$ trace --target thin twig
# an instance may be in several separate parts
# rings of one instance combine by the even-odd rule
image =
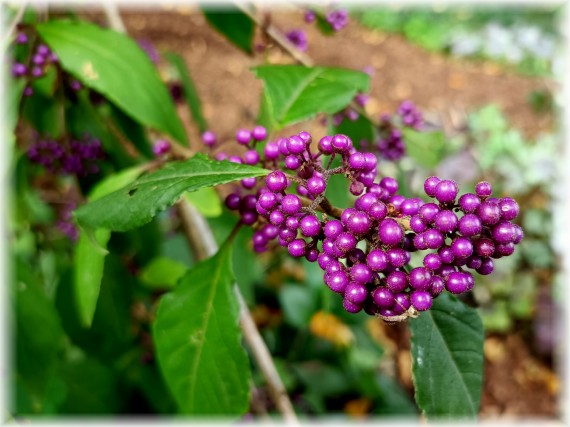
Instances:
[[[271,355],[256,325],[237,285],[234,283],[234,290],[240,309],[240,324],[245,340],[265,378],[270,392],[276,406],[283,416],[285,422],[289,424],[299,424],[291,402],[276,368]],[[214,255],[217,251],[218,247],[211,230],[205,218],[191,205],[182,198],[177,204],[178,213],[182,222],[186,237],[198,259],[203,259]]]

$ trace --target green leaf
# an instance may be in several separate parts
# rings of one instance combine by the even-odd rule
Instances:
[[[415,387],[415,398],[418,405],[426,416],[453,417],[476,417],[479,411],[483,374],[483,344],[484,334],[481,319],[475,310],[465,305],[455,297],[445,294],[435,300],[431,310],[421,314],[417,319],[410,320],[412,361],[413,365],[413,379]]]
[[[375,137],[374,125],[364,116],[359,114],[358,118],[354,121],[352,121],[347,118],[344,119],[339,126],[332,129],[331,134],[343,134],[349,136],[358,149],[362,140],[366,141],[370,144],[374,143]]]
[[[166,257],[161,256],[154,259],[147,265],[143,269],[140,276],[141,282],[151,289],[156,289],[173,288],[181,277],[186,273],[187,269],[186,265]]]
[[[120,109],[109,103],[109,113],[116,125],[125,136],[136,148],[136,149],[148,159],[150,159],[154,157],[149,139],[148,138],[143,127]]]
[[[220,216],[222,213],[222,204],[220,198],[216,192],[212,187],[205,187],[194,192],[184,194],[185,199],[190,203],[204,216],[208,218],[214,218]]]
[[[6,82],[7,96],[5,115],[5,127],[7,134],[7,140],[11,143],[15,142],[14,130],[18,121],[20,102],[25,85],[25,79],[14,79],[10,76]]]
[[[211,26],[236,46],[250,55],[253,51],[252,45],[255,29],[255,25],[250,17],[231,4],[215,5],[220,9],[214,10],[202,10],[206,19]]]
[[[264,65],[253,68],[257,77],[264,80],[265,90],[273,118],[281,127],[314,117],[317,113],[324,113],[333,114],[345,108],[351,101],[357,92],[368,92],[370,79],[367,74],[359,71],[337,68],[313,67],[307,67],[292,65]]]
[[[82,21],[54,20],[35,26],[42,38],[59,57],[59,62],[64,70],[72,74],[86,86],[99,92],[105,96],[134,119],[151,127],[169,134],[180,143],[187,144],[187,137],[167,89],[160,79],[156,70],[148,57],[133,40],[123,34]]]
[[[184,90],[184,98],[187,103],[193,118],[202,134],[208,129],[207,124],[203,116],[201,102],[189,71],[180,55],[173,53],[167,53],[165,56],[175,68]]]
[[[186,161],[168,163],[160,170],[143,176],[133,183],[96,201],[88,203],[75,211],[75,216],[80,224],[96,228],[105,228],[116,231],[125,231],[146,224],[159,212],[170,206],[186,191],[195,191],[201,188],[225,183],[245,178],[266,175],[268,171],[255,167],[232,163],[228,161],[215,161],[200,153]]]
[[[318,308],[317,303],[318,305],[317,295],[311,292],[311,288],[292,285],[285,285],[280,290],[279,297],[284,313],[285,318],[288,323],[299,328],[306,327],[309,323],[312,316]]]
[[[424,132],[419,132],[405,127],[403,134],[407,152],[417,163],[428,169],[431,169],[438,165],[442,158],[444,153],[445,143],[445,136],[442,131]]]
[[[198,264],[185,275],[171,292],[163,296],[159,304],[153,329],[153,336],[159,364],[166,381],[177,403],[181,413],[206,415],[240,415],[247,411],[249,404],[249,390],[250,370],[247,355],[241,344],[241,333],[238,325],[239,309],[233,289],[234,278],[231,269],[231,244],[225,244],[216,255]]]
[[[104,268],[105,257],[107,253],[105,249],[111,235],[110,230],[101,228],[89,235],[87,230],[81,230],[78,243],[75,248],[74,257],[74,292],[81,322],[86,328],[90,326],[95,312]],[[142,171],[142,167],[134,167],[110,176],[100,182],[92,191],[89,197],[89,201],[95,201],[133,181]]]
[[[22,116],[40,135],[54,138],[58,138],[62,135],[63,131],[62,109],[63,105],[58,102],[54,97],[47,96],[36,90],[31,97],[26,97],[23,102]]]

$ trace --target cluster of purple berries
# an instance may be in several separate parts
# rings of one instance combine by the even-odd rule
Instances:
[[[39,44],[33,53],[31,59],[31,64],[28,68],[24,63],[17,62],[12,65],[12,75],[17,78],[28,77],[30,80],[44,76],[46,71],[50,64],[57,63],[58,61],[57,55],[50,50],[45,44]],[[26,44],[28,41],[28,36],[24,33],[20,32],[16,37],[15,42],[18,44]],[[23,92],[24,96],[30,96],[34,93],[32,87],[27,85]]]
[[[478,183],[474,193],[467,193],[458,198],[458,188],[456,182],[432,177],[427,179],[424,186],[426,194],[436,200],[426,203],[418,198],[406,198],[397,194],[398,182],[389,176],[377,179],[377,160],[374,154],[357,151],[346,135],[325,136],[319,141],[317,153],[311,152],[312,136],[305,131],[267,144],[264,151],[265,159],[255,162],[276,169],[265,178],[265,185],[244,186],[250,193],[233,192],[226,197],[226,207],[240,212],[243,223],[254,227],[253,246],[256,252],[266,251],[274,239],[294,257],[304,257],[311,262],[317,262],[324,271],[324,282],[332,291],[343,295],[343,306],[348,312],[355,313],[362,310],[390,321],[399,320],[429,309],[434,298],[445,290],[458,295],[472,289],[475,281],[468,268],[482,274],[490,274],[493,270],[493,260],[512,254],[515,246],[523,237],[522,229],[511,221],[516,218],[520,207],[509,197],[499,199],[491,197],[491,186],[486,182]],[[358,197],[352,207],[342,210],[332,207],[324,195],[329,177],[334,174],[344,174],[350,182],[349,192]],[[429,251],[423,258],[423,266],[410,269],[411,252]],[[341,166],[330,168],[335,155],[342,158]],[[294,175],[278,170],[280,159]],[[289,191],[295,185],[296,194]]]
[[[386,114],[382,115],[378,129],[379,131],[379,137],[375,143],[375,149],[383,159],[394,162],[399,160],[405,156],[406,152],[406,148],[403,136],[402,129],[406,127],[420,130],[423,124],[423,117],[421,113],[411,101],[405,101],[399,106],[397,114],[392,117]]]
[[[336,33],[347,26],[349,18],[347,10],[341,9],[333,9],[326,13],[325,18],[326,21],[331,27]],[[310,23],[316,22],[317,14],[314,10],[310,9],[305,11],[304,18],[305,22]]]
[[[308,41],[307,36],[305,31],[301,29],[294,29],[286,32],[286,38],[300,51],[305,53],[308,49]]]
[[[79,231],[77,227],[73,222],[72,213],[76,206],[76,202],[71,202],[66,204],[59,214],[59,218],[56,225],[57,229],[70,239],[71,241],[76,242],[79,237]]]
[[[70,175],[75,174],[79,176],[85,176],[89,174],[94,174],[99,172],[99,167],[96,162],[106,157],[99,140],[92,137],[87,136],[79,140],[71,140],[66,144],[50,139],[41,139],[30,146],[27,153],[28,157],[32,162],[43,166],[50,172],[56,174]]]

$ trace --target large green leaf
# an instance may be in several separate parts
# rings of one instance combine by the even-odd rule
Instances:
[[[6,99],[5,103],[6,109],[4,110],[5,118],[5,130],[7,139],[11,144],[16,140],[13,132],[18,120],[20,103],[25,85],[25,79],[13,79],[12,77],[8,77],[6,83]]]
[[[204,216],[208,218],[214,218],[219,216],[223,213],[222,204],[220,197],[212,187],[205,187],[193,192],[184,194],[185,199],[190,203]]]
[[[153,334],[157,357],[165,379],[182,413],[205,415],[239,415],[247,411],[249,402],[249,387],[250,373],[247,355],[241,344],[241,333],[238,325],[239,309],[233,289],[234,278],[231,269],[231,245],[228,243],[214,256],[198,264],[183,277],[173,291],[163,296],[159,304],[153,329]]]
[[[370,77],[364,72],[338,68],[314,67],[307,67],[292,65],[264,65],[253,68],[257,77],[265,81],[265,92],[268,97],[268,106],[272,111],[273,118],[281,127],[314,117],[317,113],[324,113],[333,114],[345,108],[351,101],[357,92],[368,92]]]
[[[484,335],[482,322],[476,311],[450,295],[444,294],[435,300],[431,310],[422,314],[416,319],[410,320],[413,375],[416,403],[427,416],[444,417],[475,417],[479,411],[483,374],[483,343]]]
[[[182,84],[184,92],[184,98],[187,103],[193,118],[201,132],[207,131],[207,125],[203,115],[201,102],[189,71],[185,64],[183,59],[180,55],[173,53],[167,53],[166,57],[174,67]]]
[[[170,258],[161,256],[155,258],[147,265],[142,270],[140,276],[141,282],[150,289],[169,289],[174,287],[178,281],[187,271],[187,267],[183,264]]]
[[[228,161],[215,161],[202,154],[198,154],[192,158],[185,161],[168,163],[160,170],[141,177],[133,183],[102,198],[81,207],[75,211],[75,215],[80,224],[96,228],[104,228],[117,231],[125,231],[146,224],[159,212],[170,206],[186,191],[194,191],[204,187],[212,186],[246,178],[264,175],[270,172],[256,167],[233,163]]]
[[[203,9],[204,16],[210,25],[236,46],[250,55],[253,51],[252,45],[255,27],[254,23],[250,17],[231,4],[225,4],[223,5],[216,5],[216,9]]]
[[[80,231],[79,241],[75,248],[74,259],[74,292],[81,322],[85,326],[90,327],[95,312],[103,273],[106,253],[105,249],[111,234],[109,229],[99,228],[91,236],[84,230]],[[134,167],[108,177],[96,186],[89,197],[89,201],[94,201],[126,185],[136,179],[142,171],[141,167]]]
[[[168,134],[181,143],[187,144],[187,137],[167,89],[161,81],[157,72],[150,60],[134,41],[123,34],[82,21],[74,21],[54,20],[35,26],[40,35],[57,54],[62,68],[72,74],[86,86],[100,92],[137,121]]]

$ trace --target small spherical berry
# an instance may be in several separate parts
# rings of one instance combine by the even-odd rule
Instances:
[[[508,243],[503,243],[497,244],[495,248],[495,252],[492,257],[498,258],[498,256],[509,256],[513,254],[515,249],[515,247],[514,243],[510,242]]]
[[[284,241],[288,243],[289,243],[296,239],[297,237],[297,232],[286,228],[279,230],[279,237]]]
[[[251,225],[257,221],[258,216],[257,212],[247,211],[246,212],[242,212],[241,221],[244,225]]]
[[[321,194],[325,191],[326,187],[326,183],[323,178],[322,178],[318,176],[313,176],[307,180],[307,189],[309,193],[315,196]]]
[[[436,215],[440,212],[440,208],[434,203],[427,203],[423,205],[422,205],[419,210],[419,214],[423,221],[427,224],[431,224],[435,219]]]
[[[298,155],[304,152],[306,147],[306,143],[298,136],[294,135],[287,139],[286,138],[286,143],[288,151],[292,154]]]
[[[423,260],[423,265],[430,270],[434,271],[439,269],[442,265],[442,261],[439,255],[434,253],[430,253],[425,256]]]
[[[331,143],[331,145],[334,151],[340,153],[346,153],[352,146],[352,142],[346,135],[338,134],[333,136]]]
[[[241,185],[245,188],[247,189],[251,189],[255,187],[257,180],[255,177],[251,177],[249,178],[245,178],[240,181]]]
[[[269,239],[274,239],[278,234],[278,228],[272,224],[267,224],[262,230],[265,236]]]
[[[471,255],[466,261],[466,265],[470,268],[476,270],[480,268],[482,264],[482,258],[478,256],[474,255]]]
[[[514,241],[516,237],[516,231],[511,222],[505,221],[501,221],[496,225],[492,228],[491,233],[493,240],[500,244],[505,244],[510,243]]]
[[[297,156],[293,155],[288,155],[285,159],[284,163],[286,168],[291,170],[295,170],[299,168],[301,164],[301,161]]]
[[[471,237],[480,234],[482,230],[482,223],[479,217],[473,214],[465,214],[459,221],[458,227],[458,231],[465,237]]]
[[[338,293],[343,294],[349,282],[349,279],[346,273],[342,271],[337,272],[329,273],[325,276],[325,284],[334,292]]]
[[[356,152],[352,154],[351,154],[349,158],[348,163],[350,168],[356,170],[362,170],[365,168],[366,162],[364,154],[360,152]]]
[[[515,224],[512,224],[515,230],[515,238],[513,242],[515,244],[521,243],[520,242],[524,236],[524,233],[522,229],[519,225]]]
[[[416,198],[410,198],[412,199],[407,199],[401,204],[400,209],[401,213],[404,215],[410,216],[415,215],[418,213],[420,206],[421,202],[422,201]]]
[[[438,254],[443,264],[450,264],[453,262],[455,258],[452,250],[451,247],[447,246],[442,246],[442,247],[438,249]]]
[[[372,296],[374,303],[379,307],[384,308],[388,308],[392,307],[395,301],[393,293],[390,289],[381,286],[377,288],[373,291]]]
[[[306,248],[306,242],[302,239],[297,239],[295,240],[294,240],[288,244],[288,250],[291,256],[296,257],[300,257],[304,256]]]
[[[360,263],[355,265],[350,269],[350,273],[353,280],[360,283],[365,284],[371,281],[372,277],[372,272],[369,267],[365,264]]]
[[[342,232],[337,238],[335,242],[335,247],[344,254],[348,253],[356,247],[357,241],[355,237],[351,234],[347,232]]]
[[[417,311],[425,311],[430,309],[432,305],[433,301],[432,295],[426,291],[416,290],[410,295],[411,303]]]
[[[281,202],[281,210],[284,214],[289,215],[293,215],[299,212],[302,206],[299,197],[293,194],[289,194],[284,196]]]
[[[355,202],[354,207],[355,205],[355,208],[364,212],[367,212],[374,203],[378,202],[378,197],[371,193],[366,193],[358,198]]]
[[[284,215],[281,211],[277,210],[273,210],[270,214],[269,221],[270,219],[270,223],[277,226],[282,224],[285,220],[285,216]]]
[[[385,252],[379,249],[374,249],[368,254],[366,258],[366,262],[369,267],[372,271],[378,272],[382,271],[386,269],[388,265],[388,260],[387,256]]]
[[[380,224],[378,228],[379,232],[379,237],[382,242],[383,243],[388,246],[395,246],[399,244],[402,240],[404,236],[404,232],[401,226],[393,219],[388,218],[383,220]]]
[[[424,183],[424,190],[427,195],[431,197],[435,197],[436,191],[436,187],[439,183],[442,180],[436,176],[431,176],[426,179]]]
[[[456,237],[451,244],[451,249],[454,255],[455,259],[465,259],[472,255],[474,248],[472,242],[468,238],[462,237]]]
[[[456,215],[452,211],[448,210],[443,210],[438,213],[435,217],[434,222],[435,227],[442,233],[447,233],[455,231],[459,221]]]
[[[519,212],[519,206],[517,202],[513,199],[508,197],[506,197],[499,200],[499,206],[501,213],[501,219],[505,220],[510,221],[516,218]]]
[[[481,267],[476,270],[479,274],[484,275],[488,275],[492,273],[494,269],[494,263],[492,259],[488,258],[484,259],[483,259]]]
[[[319,253],[318,249],[314,248],[311,248],[306,251],[305,257],[307,261],[312,263],[316,261],[318,257]]]
[[[363,304],[367,297],[367,290],[365,285],[361,283],[355,282],[350,282],[347,286],[345,290],[344,297],[354,304]]]
[[[300,221],[298,217],[294,216],[289,216],[285,221],[285,227],[292,230],[296,230],[298,229],[300,225]]]
[[[225,202],[226,207],[231,210],[236,210],[240,207],[240,203],[241,199],[239,195],[234,193],[231,193],[226,197]]]
[[[274,171],[267,176],[266,181],[267,188],[271,191],[275,193],[284,191],[287,188],[288,184],[286,175],[280,171]]]
[[[325,270],[334,259],[334,258],[327,254],[323,252],[318,255],[318,259],[317,260],[318,264],[321,269]]]
[[[265,127],[259,125],[254,127],[251,133],[251,135],[255,141],[262,141],[266,139],[267,137],[267,131]]]
[[[445,283],[441,276],[433,276],[430,286],[429,292],[430,292],[433,297],[436,297],[442,293],[445,288]]]
[[[445,282],[446,288],[449,292],[455,294],[459,294],[463,293],[467,291],[469,285],[464,274],[460,272],[454,272],[449,273],[447,277]]]
[[[251,132],[246,129],[239,129],[236,134],[236,140],[239,144],[246,145],[251,141]]]
[[[408,275],[401,271],[394,271],[388,275],[386,279],[386,283],[389,289],[393,292],[401,292],[405,290],[408,285]]]
[[[388,259],[390,265],[396,268],[400,268],[404,266],[408,261],[407,252],[400,248],[391,248],[386,251],[386,255]]]
[[[461,210],[465,213],[474,213],[477,209],[481,203],[481,201],[478,196],[472,193],[467,193],[462,195],[459,199],[459,205]]]
[[[324,229],[324,233],[326,237],[333,240],[337,238],[343,230],[343,226],[340,220],[330,220],[325,224]]]
[[[417,290],[427,290],[431,284],[432,274],[430,270],[424,267],[416,267],[410,271],[409,276],[409,282],[411,287]]]
[[[490,201],[485,201],[478,207],[477,211],[477,215],[481,220],[484,225],[493,225],[499,222],[501,215],[501,211],[498,204]]]
[[[408,295],[404,293],[398,293],[394,295],[394,297],[395,301],[393,307],[392,305],[392,310],[398,315],[403,313],[407,311],[410,307],[411,303],[410,299]]]
[[[435,229],[428,229],[422,234],[426,247],[430,249],[437,249],[441,247],[444,243],[444,238],[443,234],[439,231]]]
[[[244,155],[244,160],[246,164],[251,165],[255,165],[260,162],[260,158],[259,153],[255,150],[248,150]]]
[[[265,192],[260,195],[258,199],[258,204],[263,208],[269,210],[273,208],[276,204],[277,202],[277,198],[275,194],[276,193],[269,192]]]
[[[495,245],[493,241],[489,239],[485,238],[480,238],[474,243],[474,247],[475,253],[479,256],[483,258],[488,258],[494,253],[495,249]]]
[[[347,230],[355,234],[360,235],[366,234],[370,230],[371,224],[369,217],[365,213],[357,211],[344,223]]]
[[[325,136],[319,141],[318,148],[320,152],[326,155],[328,155],[332,154],[333,150],[332,145],[332,137],[330,136]]]
[[[413,215],[410,219],[410,228],[416,233],[420,233],[426,230],[427,226],[419,214],[415,214],[417,215]]]
[[[379,185],[383,188],[391,195],[395,194],[398,190],[398,184],[397,180],[391,177],[385,177],[380,180]]]
[[[364,170],[371,173],[375,176],[377,161],[378,161],[376,157],[373,153],[367,152],[365,154],[364,152],[364,157],[365,161]]]
[[[488,197],[492,194],[492,188],[491,184],[485,181],[482,181],[477,184],[476,183],[475,191],[476,195],[483,199],[487,198]]]
[[[241,212],[250,211],[254,211],[256,208],[257,201],[257,197],[256,196],[252,194],[248,194],[241,199],[239,208]]]
[[[441,203],[449,203],[454,201],[458,193],[458,186],[456,182],[452,180],[442,180],[436,185],[435,192],[435,198]]]
[[[382,202],[378,202],[371,205],[368,211],[368,214],[372,220],[378,221],[382,221],[385,217],[386,219],[387,211],[387,206]]]
[[[345,297],[343,300],[343,308],[349,313],[350,313],[354,314],[359,312],[362,310],[363,306],[362,304],[357,304]]]
[[[312,237],[316,236],[320,233],[321,229],[320,222],[316,216],[312,215],[306,215],[301,219],[300,224],[301,231],[304,236],[308,237]]]
[[[278,144],[274,142],[269,142],[265,145],[264,150],[264,154],[266,159],[269,160],[276,160],[279,156],[280,153]]]

